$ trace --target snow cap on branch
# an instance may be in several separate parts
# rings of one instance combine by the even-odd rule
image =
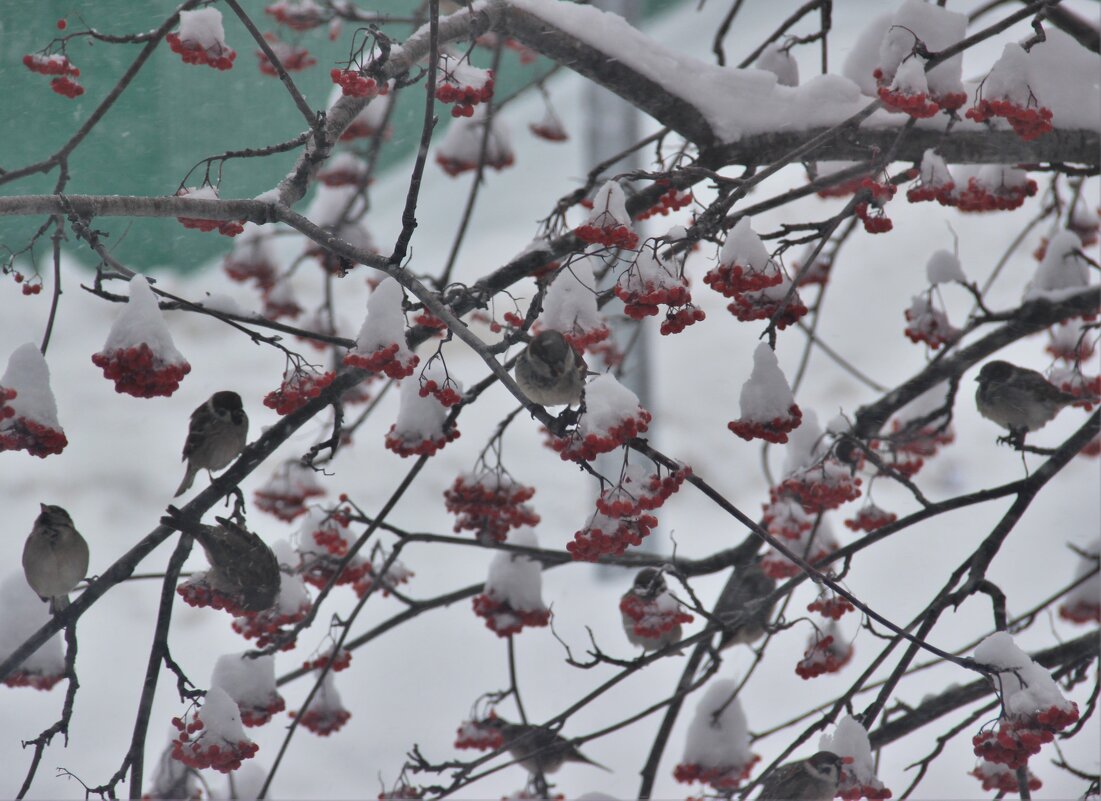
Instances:
[[[609,330],[598,308],[595,289],[594,266],[600,258],[591,254],[575,259],[562,269],[547,288],[543,302],[543,309],[534,326],[538,330],[549,329],[559,331],[577,351],[608,338]]]
[[[1068,713],[1076,706],[1064,697],[1057,684],[1048,671],[1034,661],[1015,644],[1012,635],[1006,632],[995,632],[976,647],[974,654],[976,661],[999,669],[996,686],[1000,693],[1006,713],[1012,717],[1030,716],[1051,709],[1056,709]]]
[[[419,362],[419,358],[411,351],[406,342],[406,320],[403,308],[404,295],[401,285],[391,277],[387,277],[376,287],[367,300],[367,314],[357,337],[355,348],[345,355],[343,363],[378,372],[383,372],[391,378],[400,379],[410,376]]]
[[[542,567],[539,562],[524,555],[502,550],[491,560],[483,594],[474,598],[473,607],[476,614],[485,619],[487,627],[502,638],[520,632],[524,626],[543,627],[549,622],[550,612],[542,599]],[[523,525],[508,534],[508,544],[537,549],[538,545],[533,529]]]
[[[799,83],[799,74],[798,65],[788,49],[784,49],[775,42],[767,44],[754,64],[755,68],[769,72],[776,76],[779,85],[791,87],[796,87]]]
[[[740,419],[727,425],[736,435],[748,440],[757,436],[770,442],[783,443],[788,441],[788,433],[799,426],[803,414],[796,404],[790,386],[780,367],[775,354],[767,343],[760,343],[754,353],[754,366],[749,378],[743,385],[740,396]]]
[[[880,44],[878,68],[881,72],[880,82],[890,84],[904,60],[913,53],[915,45],[922,42],[930,52],[941,51],[965,38],[968,21],[967,15],[918,0],[905,0],[891,18],[889,26]],[[930,92],[940,101],[949,95],[963,95],[953,107],[958,108],[966,99],[962,82],[962,54],[958,53],[928,72],[926,78]]]

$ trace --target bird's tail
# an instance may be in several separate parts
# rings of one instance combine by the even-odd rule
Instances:
[[[50,606],[50,611],[52,615],[56,615],[64,611],[69,605],[69,599],[67,594],[65,595],[53,596],[49,598]]]
[[[575,748],[573,751],[573,760],[596,767],[610,773],[614,772],[610,768],[587,757]]]
[[[191,462],[189,462],[185,473],[185,475],[174,496],[174,497],[178,497],[183,494],[191,488],[195,477],[198,471],[197,467],[192,466]]]

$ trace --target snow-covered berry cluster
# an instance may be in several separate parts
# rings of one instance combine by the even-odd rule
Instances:
[[[853,655],[852,645],[841,640],[839,631],[832,625],[826,634],[815,632],[802,659],[795,666],[795,673],[805,680],[829,673],[837,672],[849,662]]]
[[[1016,771],[1006,765],[997,763],[981,758],[974,769],[967,774],[980,780],[984,792],[996,791],[999,795],[1019,793],[1020,788]],[[1042,782],[1031,771],[1026,769],[1028,789],[1034,792],[1042,787]]]
[[[180,55],[185,64],[204,65],[223,71],[232,68],[237,53],[226,44],[221,12],[211,6],[196,10],[180,12],[180,23],[178,31],[165,35],[170,49]]]
[[[592,208],[586,222],[574,229],[574,234],[584,242],[614,248],[633,249],[638,246],[639,236],[631,229],[631,219],[626,209],[626,198],[620,185],[614,181],[607,181],[592,198]]]
[[[273,17],[276,22],[298,32],[303,32],[317,27],[325,22],[325,11],[313,0],[277,0],[265,7],[265,13]]]
[[[551,614],[542,599],[541,566],[539,562],[522,554],[502,551],[491,561],[483,593],[473,598],[473,608],[476,615],[485,619],[486,626],[500,637],[506,637],[518,633],[525,627],[542,627],[548,625]],[[537,549],[538,545],[533,529],[521,527],[509,533],[508,544]]]
[[[316,175],[318,181],[329,187],[351,186],[356,187],[363,182],[367,174],[367,165],[365,161],[355,154],[349,151],[343,151],[334,155]]]
[[[290,366],[285,372],[280,388],[268,393],[263,400],[264,405],[282,415],[289,414],[303,407],[311,400],[319,395],[335,379],[335,372],[319,372],[308,366]]]
[[[1097,574],[1098,556],[1101,551],[1101,538],[1080,551],[1081,558],[1074,577],[1082,581],[1067,594],[1059,608],[1059,617],[1076,624],[1101,623],[1101,575]],[[1086,577],[1092,574],[1092,579]]]
[[[244,231],[234,241],[233,248],[223,261],[223,270],[231,280],[241,283],[253,282],[258,289],[267,294],[276,284],[278,271],[270,237],[261,227],[249,222],[244,225]]]
[[[441,102],[454,105],[451,111],[451,117],[473,117],[475,106],[489,101],[493,97],[494,79],[493,71],[479,68],[464,60],[459,60],[448,54],[441,54],[437,72],[435,98]]]
[[[838,545],[827,519],[821,518],[816,527],[808,517],[803,519],[807,526],[795,537],[790,537],[784,531],[779,532],[786,540],[785,544],[788,550],[808,564],[813,564],[827,557],[837,549]],[[771,546],[762,558],[760,565],[763,572],[770,577],[779,580],[789,578],[799,574],[803,568],[778,549]],[[797,514],[787,519],[789,524],[798,523],[800,519]],[[773,528],[771,524],[768,531],[773,534]],[[795,525],[790,530],[799,530]]]
[[[965,115],[976,122],[983,122],[995,117],[1003,117],[1022,140],[1031,141],[1053,130],[1051,110],[1042,106],[1035,97],[1030,86],[1031,65],[1028,52],[1018,43],[1006,43],[1002,54],[980,86],[981,94],[972,108]]]
[[[302,726],[319,736],[328,736],[342,728],[352,715],[344,706],[335,685],[334,676],[330,671],[325,676],[308,706],[299,719]],[[299,717],[297,711],[291,711],[289,715],[293,718]]]
[[[602,555],[622,555],[628,547],[641,545],[642,541],[657,525],[658,521],[653,515],[643,514],[621,517],[611,517],[597,511],[589,520],[584,528],[576,532],[572,541],[567,544],[566,549],[576,561],[597,561]]]
[[[748,217],[742,217],[729,233],[720,252],[718,265],[707,272],[703,279],[704,283],[724,296],[732,298],[741,293],[758,291],[778,285],[783,281],[783,271],[779,264],[771,258],[758,235],[752,228]]]
[[[873,757],[869,737],[863,725],[850,715],[845,715],[838,723],[834,731],[823,735],[820,739],[819,748],[836,754],[842,758],[843,764],[837,796],[847,801],[856,801],[861,798],[876,801],[891,798],[892,792],[877,778],[875,770],[876,761]]]
[[[944,159],[932,149],[928,149],[924,152],[917,178],[917,182],[908,189],[906,197],[909,202],[925,202],[935,200],[942,205],[947,206],[955,205],[956,201],[954,197],[955,187],[955,182]]]
[[[545,140],[553,142],[563,142],[569,139],[568,133],[559,117],[548,107],[543,117],[540,121],[529,124],[529,129],[533,135]]]
[[[738,436],[748,441],[757,437],[773,443],[786,443],[790,432],[801,424],[802,413],[795,401],[787,380],[780,368],[774,352],[766,343],[760,343],[754,353],[754,366],[750,376],[742,387],[740,397],[740,419],[728,423],[728,428]]]
[[[577,352],[582,352],[610,337],[610,330],[598,308],[595,290],[594,268],[604,266],[596,256],[586,255],[572,261],[556,275],[547,288],[543,300],[543,309],[532,328],[534,334],[547,329],[559,331]]]
[[[783,480],[778,488],[772,489],[773,497],[788,496],[798,501],[809,515],[830,509],[834,509],[860,496],[862,480],[852,474],[851,469],[834,458],[829,457],[813,465],[800,469]]]
[[[386,435],[385,446],[402,457],[417,455],[432,456],[450,442],[458,438],[460,434],[453,422],[448,422],[447,408],[432,395],[421,396],[421,382],[435,381],[439,387],[451,380],[461,394],[461,385],[450,379],[440,362],[432,362],[422,373],[419,381],[409,378],[400,382],[400,402],[397,420]]]
[[[491,711],[487,719],[463,721],[457,730],[454,747],[458,749],[493,750],[501,748],[504,742],[501,730],[490,721],[495,717]]]
[[[23,56],[23,65],[33,72],[50,76],[54,76],[50,82],[51,90],[58,94],[71,99],[83,94],[85,90],[81,85],[72,79],[80,75],[80,70],[71,64],[66,55],[62,54],[28,54]]]
[[[373,98],[380,94],[385,94],[388,89],[387,84],[381,84],[374,78],[361,74],[358,70],[333,68],[329,71],[332,82],[341,88],[342,95],[365,98]]]
[[[374,562],[367,562],[368,569],[353,583],[353,589],[356,595],[361,598],[368,594],[376,585],[384,597],[388,597],[399,585],[407,583],[415,574],[399,560],[393,559],[387,567],[388,555],[376,546],[377,552],[374,557]]]
[[[229,220],[221,220],[185,217],[177,217],[177,221],[186,228],[206,232],[217,231],[224,236],[235,237],[244,231],[243,221]],[[217,189],[213,185],[206,184],[198,188],[188,187],[181,187],[176,193],[177,197],[190,197],[196,199],[218,200],[219,196]]]
[[[290,522],[307,512],[305,502],[310,498],[323,495],[324,491],[316,478],[315,471],[294,458],[280,465],[268,481],[254,492],[254,502],[256,507],[286,522]]]
[[[323,670],[327,665],[332,672],[339,672],[349,667],[352,660],[352,653],[344,648],[340,648],[334,653],[332,649],[322,655],[311,660],[307,660],[303,662],[303,669],[310,670]]]
[[[1027,198],[1035,195],[1038,190],[1037,182],[1029,179],[1025,171],[1002,165],[987,165],[979,170],[978,174],[969,177],[963,189],[957,189],[955,196],[955,205],[960,211],[971,212],[1007,211],[1019,208]]]
[[[682,783],[698,782],[709,785],[723,795],[727,795],[747,779],[753,767],[761,758],[750,751],[750,739],[746,717],[737,694],[737,682],[732,679],[720,679],[711,682],[699,703],[687,733],[685,750],[681,760],[674,770],[675,781]]]
[[[981,99],[965,113],[967,117],[979,123],[995,117],[1003,117],[1023,141],[1032,141],[1053,130],[1051,109],[1043,107],[1023,107],[1007,100],[995,100]]]
[[[802,506],[792,498],[782,496],[764,505],[761,522],[771,536],[794,540],[798,540],[813,528],[814,523],[813,518],[804,511]]]
[[[56,401],[50,387],[49,367],[35,343],[26,343],[11,353],[5,373],[0,377],[3,399],[0,403],[0,452],[8,450],[25,450],[30,454],[41,458],[62,452],[68,442],[58,420]]]
[[[861,531],[870,532],[894,522],[897,518],[896,514],[882,509],[873,503],[869,502],[862,507],[853,518],[844,520],[845,526],[854,531]]]
[[[866,232],[871,234],[886,233],[893,229],[893,222],[885,213],[884,206],[897,193],[897,185],[887,180],[879,180],[869,177],[864,177],[860,183],[860,189],[870,192],[870,200],[859,202],[854,206],[854,214],[862,223]]]
[[[504,471],[486,469],[479,473],[460,475],[444,493],[445,509],[456,515],[455,532],[472,531],[480,542],[505,542],[509,530],[523,526],[536,526],[541,518],[526,502],[533,497],[536,489],[517,483]]]
[[[693,305],[687,279],[677,267],[659,254],[656,248],[643,248],[637,255],[635,259],[618,277],[614,290],[615,294],[624,304],[624,314],[638,321],[659,314],[659,304],[668,307],[666,317],[661,326],[660,333],[666,335],[682,331],[685,327],[705,318],[705,313]]]
[[[274,670],[274,656],[266,655],[250,658],[243,653],[231,653],[218,658],[211,679],[211,687],[223,689],[237,706],[242,724],[247,727],[260,726],[270,721],[272,717],[285,709],[285,702],[277,689]]]
[[[1095,351],[1095,342],[1077,321],[1064,321],[1049,329],[1049,342],[1044,348],[1054,358],[1069,364],[1087,362],[1092,358]]]
[[[841,616],[855,609],[852,603],[846,598],[827,589],[823,589],[817,597],[807,607],[807,611],[816,612],[823,617],[834,620],[839,620]]]
[[[179,732],[172,746],[172,757],[193,769],[200,770],[210,768],[226,774],[239,768],[244,760],[251,758],[258,752],[259,746],[246,737],[237,706],[224,689],[213,687],[208,691],[201,709],[192,709],[182,718],[173,718],[172,723]]]
[[[888,110],[904,113],[915,119],[930,118],[940,111],[940,106],[930,95],[926,77],[924,60],[916,56],[910,56],[898,67],[889,86],[879,85],[878,96]]]
[[[622,472],[618,484],[603,490],[596,502],[597,510],[610,517],[634,516],[646,511],[651,511],[661,507],[668,498],[680,488],[684,481],[692,472],[691,467],[683,466],[674,471],[666,472],[663,476],[660,472],[652,472],[642,465],[632,464],[626,466]]]
[[[488,138],[486,134],[486,116],[483,105],[471,108],[470,114],[455,120],[448,129],[437,150],[436,161],[447,174],[453,177],[478,168],[482,154],[483,139],[485,143],[484,165],[500,171],[515,164],[515,156],[509,132],[500,115],[494,115],[489,125]]]
[[[762,290],[736,294],[726,308],[738,319],[745,322],[768,319],[775,321],[776,328],[781,330],[793,324],[807,314],[808,310],[797,291],[788,296],[792,286],[791,280],[785,275],[780,283]]]
[[[933,350],[954,341],[961,332],[949,323],[946,313],[934,306],[931,293],[913,296],[911,306],[903,312],[907,323],[903,332],[914,344],[924,342]]]
[[[280,589],[275,603],[269,609],[255,613],[250,612],[236,618],[232,624],[232,629],[247,640],[255,639],[257,648],[265,648],[278,642],[281,651],[291,650],[295,645],[295,639],[288,630],[306,617],[311,607],[311,600],[301,577],[288,571],[288,565],[298,561],[291,546],[284,540],[273,543],[272,548],[281,566]]]
[[[593,378],[586,386],[584,410],[575,428],[562,437],[551,440],[551,446],[565,460],[583,459],[592,461],[598,454],[610,452],[623,445],[647,430],[652,416],[639,403],[637,395],[619,383],[610,372]]]
[[[1064,365],[1053,367],[1049,372],[1047,377],[1049,382],[1064,392],[1074,396],[1077,400],[1072,403],[1073,406],[1083,408],[1087,411],[1091,410],[1101,396],[1101,375],[1091,377],[1084,375],[1078,367]]]
[[[269,32],[264,34],[264,38],[268,43],[272,51],[286,72],[296,72],[304,70],[316,64],[316,59],[312,57],[307,49],[282,40],[274,33]],[[271,77],[277,77],[279,73],[275,65],[263,50],[255,50],[258,60],[258,66],[261,73]]]

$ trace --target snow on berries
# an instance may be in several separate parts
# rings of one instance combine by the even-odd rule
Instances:
[[[894,77],[889,86],[880,86],[877,94],[888,110],[904,113],[915,119],[922,119],[934,116],[940,111],[940,105],[930,97],[925,70],[925,60],[916,56],[911,56],[902,62],[896,71]]]
[[[302,71],[316,64],[316,59],[311,56],[307,49],[282,40],[275,33],[269,32],[264,34],[264,38],[268,43],[273,53],[287,73]],[[259,63],[259,69],[262,74],[272,77],[278,77],[278,72],[275,65],[263,50],[255,50]]]
[[[451,113],[452,117],[471,117],[474,113],[474,106],[489,102],[493,95],[494,81],[493,71],[475,67],[463,58],[459,58],[447,53],[442,53],[437,66],[435,98],[442,103],[454,104]]]
[[[327,667],[333,672],[339,672],[349,667],[352,659],[352,653],[344,648],[337,649],[333,646],[321,655],[311,660],[307,660],[303,662],[303,668],[309,670],[321,670]]]
[[[779,264],[772,259],[760,238],[752,228],[749,217],[742,217],[729,233],[720,252],[718,265],[707,272],[703,280],[705,284],[726,297],[732,298],[741,293],[761,290],[779,285],[783,280],[783,272]]]
[[[814,521],[806,518],[810,525],[793,538],[786,535],[783,543],[790,551],[804,562],[812,565],[830,555],[839,547],[831,526],[827,518],[823,517],[815,525]],[[802,568],[776,548],[769,546],[760,563],[761,569],[767,576],[778,580],[790,578],[802,572]]]
[[[1062,231],[1051,238],[1044,257],[1026,288],[1022,299],[1026,302],[1042,298],[1053,301],[1059,301],[1087,287],[1090,279],[1089,264],[1080,251],[1080,241],[1077,234],[1069,231]]]
[[[265,13],[274,18],[278,23],[298,32],[310,30],[323,24],[326,16],[324,9],[313,0],[279,0],[264,7]]]
[[[541,563],[520,553],[501,551],[491,561],[483,593],[473,598],[473,608],[476,615],[485,619],[486,626],[500,637],[505,637],[518,633],[525,627],[543,627],[549,623],[551,613],[542,600]],[[509,544],[531,548],[539,547],[534,532],[526,526],[512,531],[508,538]]]
[[[496,750],[502,747],[504,743],[503,735],[500,728],[493,724],[494,715],[491,711],[486,719],[480,720],[476,719],[463,721],[457,731],[454,745],[455,749]]]
[[[814,520],[793,497],[779,496],[765,505],[762,513],[761,524],[772,537],[799,540],[813,528]]]
[[[663,476],[660,468],[655,472],[645,465],[634,463],[625,465],[621,471],[618,483],[607,487],[602,491],[596,502],[597,509],[603,514],[612,517],[622,517],[637,516],[646,511],[651,511],[661,507],[668,498],[679,489],[682,483],[692,472],[691,467],[683,466],[674,471],[666,471]]]
[[[299,719],[302,726],[319,736],[325,737],[339,730],[350,719],[351,714],[344,706],[335,685],[334,675],[331,671],[326,673],[311,700]],[[298,711],[292,711],[288,714],[293,718],[298,718]]]
[[[570,262],[560,271],[547,288],[543,300],[543,308],[533,327],[536,332],[547,329],[559,331],[578,352],[609,338],[610,331],[597,305],[594,268],[602,266],[597,256],[585,255]]]
[[[540,121],[529,124],[529,130],[536,136],[547,141],[556,142],[562,142],[568,140],[569,136],[562,122],[552,109],[548,106],[543,117]]]
[[[854,476],[852,468],[831,455],[814,411],[807,411],[804,416],[803,424],[789,438],[785,454],[784,473],[785,477],[779,486],[771,489],[772,500],[789,497],[801,504],[805,512],[812,514],[835,508],[858,497],[860,492],[861,479]]]
[[[176,218],[185,228],[206,232],[217,231],[224,236],[235,237],[244,231],[243,221],[183,217]],[[194,199],[213,200],[219,199],[219,193],[215,187],[209,184],[205,184],[200,187],[181,187],[176,193],[176,197],[189,197]]]
[[[792,287],[792,280],[785,274],[780,283],[764,289],[736,294],[727,308],[736,318],[744,322],[759,320],[775,319],[776,328],[781,330],[793,324],[807,314],[808,310],[797,291],[791,292],[791,298],[787,297]]]
[[[609,180],[593,195],[591,211],[585,222],[574,230],[574,234],[585,243],[625,249],[633,249],[638,245],[639,237],[631,228],[631,219],[626,209],[626,200],[623,190],[615,180]]]
[[[1034,196],[1038,190],[1036,181],[1029,179],[1026,171],[1005,165],[984,165],[975,173],[968,176],[962,186],[957,186],[955,196],[955,206],[962,212],[981,212],[1013,210],[1022,206],[1026,198]],[[971,171],[960,167],[961,175]]]
[[[237,53],[226,44],[221,11],[209,6],[196,10],[179,12],[179,29],[165,36],[171,50],[180,55],[185,64],[206,65],[219,70],[231,69]]]
[[[664,585],[661,590],[651,596],[632,592],[625,594],[620,601],[619,607],[628,638],[632,644],[641,646],[647,651],[659,650],[667,645],[680,640],[682,636],[681,626],[693,621],[693,616],[687,613],[682,605]]]
[[[310,498],[323,495],[325,492],[318,481],[315,471],[297,459],[291,459],[281,464],[267,482],[254,492],[254,503],[256,507],[286,522],[290,522],[307,512],[305,502]]]
[[[934,305],[931,291],[913,297],[911,306],[903,312],[907,323],[904,332],[906,337],[916,344],[923,342],[935,351],[943,345],[951,343],[960,335],[960,331],[949,323],[946,313]]]
[[[974,653],[975,660],[998,671],[994,679],[995,689],[1001,697],[1003,713],[994,728],[981,732],[973,738],[974,752],[978,757],[1016,769],[1025,766],[1030,756],[1039,753],[1043,744],[1051,742],[1056,733],[1074,724],[1079,718],[1078,706],[1064,698],[1057,683],[1048,672],[1017,647],[1009,632],[995,632],[977,646]]]
[[[952,46],[967,36],[968,15],[917,0],[905,0],[892,16],[879,48],[879,62],[873,73],[877,86],[890,88],[895,84],[899,71],[914,70],[906,65],[919,60],[913,56],[916,45],[921,42],[929,52],[936,52]],[[924,73],[929,98],[941,108],[950,111],[960,108],[966,101],[967,97],[962,81],[962,54],[958,53]],[[915,74],[910,81],[904,73],[902,88],[907,91],[914,86]],[[919,63],[919,67],[924,72],[924,65]]]
[[[1080,560],[1075,573],[1075,580],[1085,580],[1069,592],[1068,592],[1059,608],[1059,616],[1063,619],[1076,624],[1091,623],[1101,623],[1101,574],[1097,573],[1099,556],[1101,556],[1101,538],[1094,541],[1080,552]],[[1085,578],[1093,573],[1091,578]]]
[[[1074,396],[1077,400],[1072,402],[1072,406],[1083,408],[1090,412],[1101,396],[1101,375],[1089,377],[1082,373],[1080,367],[1062,365],[1053,367],[1046,376],[1049,382],[1064,392]]]
[[[367,313],[356,341],[356,346],[344,356],[343,361],[345,365],[385,374],[391,378],[398,380],[411,376],[419,362],[419,358],[409,348],[406,342],[406,322],[403,306],[404,295],[401,285],[393,278],[387,277],[376,287],[367,299]]]
[[[103,349],[91,357],[92,362],[102,369],[105,377],[115,382],[116,392],[144,398],[172,395],[192,368],[175,347],[156,298],[146,278],[140,274],[131,278],[129,301],[112,326]]]
[[[1017,772],[1006,765],[997,763],[984,759],[980,759],[973,770],[967,774],[979,779],[985,792],[997,791],[998,795],[1017,794],[1020,790]],[[1034,792],[1042,787],[1042,783],[1031,771],[1026,769],[1027,782],[1029,790]]]
[[[575,428],[564,436],[553,440],[551,446],[565,460],[581,459],[591,460],[601,453],[607,453],[626,443],[647,430],[651,414],[641,407],[637,395],[622,385],[610,372],[593,378],[586,384],[584,409]]]
[[[244,231],[234,239],[233,248],[223,261],[223,270],[230,279],[239,283],[254,282],[256,288],[267,294],[276,284],[278,269],[270,231],[250,221],[243,225]]]
[[[659,303],[668,306],[666,316],[660,328],[661,335],[678,333],[688,326],[705,318],[705,313],[693,305],[687,281],[681,268],[659,254],[656,247],[644,247],[636,254],[635,258],[619,276],[614,287],[615,295],[624,302],[624,314],[636,320],[659,314]]]
[[[876,801],[890,798],[893,794],[876,776],[875,762],[866,728],[851,715],[846,715],[839,720],[833,732],[821,735],[818,749],[838,754],[844,761],[837,796],[846,801],[856,801],[861,798]]]
[[[897,515],[882,509],[873,503],[869,502],[862,507],[853,518],[844,520],[844,525],[854,531],[861,531],[870,532],[889,524],[897,520]]]
[[[262,402],[265,406],[274,410],[281,415],[287,415],[300,409],[317,396],[335,379],[335,372],[321,371],[307,364],[290,365],[284,372],[282,384],[278,389],[268,393]]]
[[[329,187],[350,186],[358,186],[365,180],[367,173],[367,163],[357,155],[349,151],[343,151],[334,155],[316,175],[317,180]]]
[[[49,607],[28,585],[22,570],[7,574],[0,582],[0,607],[4,612],[0,617],[0,661],[4,661],[23,643],[51,619]],[[31,687],[38,690],[49,690],[64,678],[65,666],[61,632],[57,632],[10,672],[3,680],[3,684],[10,687]]]
[[[1022,140],[1031,141],[1053,130],[1051,110],[1041,105],[1033,93],[1030,84],[1030,64],[1028,52],[1019,44],[1010,42],[1005,45],[1001,56],[981,84],[975,105],[965,115],[976,122],[983,122],[996,117],[1003,117]]]
[[[851,644],[843,640],[839,628],[832,621],[823,631],[815,630],[808,642],[808,646],[803,657],[795,667],[795,673],[805,680],[829,673],[837,672],[851,660],[853,653]]]
[[[607,515],[598,510],[589,518],[584,528],[576,532],[572,541],[567,544],[566,549],[576,561],[596,561],[603,555],[622,555],[631,546],[639,546],[658,524],[657,518],[652,515],[643,513],[617,517]]]
[[[285,708],[285,702],[276,688],[274,656],[268,655],[249,658],[246,652],[223,655],[216,661],[211,680],[211,687],[221,688],[237,705],[242,724],[247,727],[263,725]]]
[[[47,363],[35,343],[27,343],[12,352],[0,383],[6,399],[0,407],[0,452],[8,450],[25,450],[31,455],[42,458],[62,452],[68,442],[58,420],[56,401],[50,387],[50,375]]]
[[[353,589],[357,596],[361,598],[368,594],[377,584],[378,589],[385,598],[399,585],[407,583],[415,574],[398,559],[390,560],[389,554],[377,544],[372,552],[372,560],[367,563],[367,570],[354,582]]]
[[[489,125],[489,133],[486,139],[486,115],[482,106],[470,110],[470,114],[453,121],[437,148],[436,162],[451,177],[477,169],[485,138],[485,165],[499,171],[513,165],[515,158],[508,129],[499,115],[494,115]]]
[[[299,573],[306,582],[320,589],[331,583],[335,586],[352,585],[370,571],[370,562],[358,555],[341,567],[341,563],[356,540],[356,536],[349,530],[349,517],[341,509],[329,510],[315,507],[309,509],[296,534],[297,550],[299,557]]]
[[[685,750],[681,760],[674,770],[674,777],[678,783],[703,783],[726,795],[736,789],[747,779],[753,766],[761,758],[750,751],[750,738],[746,717],[739,699],[736,695],[737,681],[732,679],[721,679],[712,681],[700,700],[686,736]]]
[[[72,99],[83,94],[85,90],[81,85],[72,79],[80,75],[80,70],[71,64],[67,56],[62,53],[49,55],[38,53],[24,55],[22,60],[24,65],[33,72],[50,76],[54,76],[50,82],[51,90],[60,95]]]
[[[754,366],[750,376],[741,389],[739,419],[728,423],[728,429],[746,441],[758,438],[774,443],[787,443],[789,433],[801,424],[802,413],[795,401],[787,380],[780,368],[774,352],[766,343],[760,343],[754,353]]]
[[[457,517],[453,531],[458,533],[464,530],[472,531],[479,542],[504,542],[510,529],[537,525],[541,519],[526,502],[535,495],[535,489],[518,483],[502,469],[487,469],[478,472],[460,475],[444,493],[445,508]]]
[[[240,767],[243,761],[254,756],[260,748],[245,733],[237,705],[224,689],[214,686],[209,689],[200,708],[191,708],[183,718],[173,718],[172,722],[179,732],[173,744],[172,757],[195,770],[213,769],[223,773],[228,773]]]
[[[422,371],[420,376],[407,378],[400,382],[400,403],[397,419],[386,435],[385,444],[388,449],[403,457],[418,455],[431,456],[460,435],[453,422],[448,422],[448,409],[433,394],[421,395],[422,382],[435,381],[437,386],[455,386],[461,394],[461,386],[450,377],[440,362],[432,362]]]
[[[1073,320],[1059,323],[1049,329],[1049,342],[1044,348],[1054,358],[1069,364],[1088,361],[1093,357],[1095,350],[1095,343],[1088,330],[1084,328],[1081,322]]]
[[[953,282],[966,284],[966,278],[958,257],[947,250],[939,249],[932,254],[926,264],[926,278],[932,286]]]
[[[923,155],[919,170],[917,182],[907,190],[907,200],[912,203],[917,202],[923,202],[935,200],[942,205],[949,206],[956,204],[954,193],[956,184],[950,171],[944,159],[933,149],[927,149]]]
[[[300,316],[303,311],[297,300],[293,287],[287,279],[279,279],[263,296],[263,315],[273,321],[285,317],[293,320]]]

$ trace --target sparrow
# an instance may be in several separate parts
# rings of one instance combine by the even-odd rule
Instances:
[[[725,625],[718,648],[724,649],[737,644],[750,644],[760,639],[766,631],[776,601],[747,610],[748,606],[768,596],[776,587],[776,581],[764,573],[757,561],[738,566],[724,587],[715,606],[714,617]]]
[[[231,520],[218,517],[219,527],[201,525],[189,530],[204,548],[211,570],[207,576],[209,583],[216,589],[234,597],[244,611],[259,612],[271,608],[277,599],[282,581],[278,561],[272,550],[259,536]]]
[[[778,767],[766,776],[762,784],[762,791],[755,801],[830,801],[835,795],[838,789],[844,759],[838,755],[828,751],[820,751],[807,759],[787,763]]]
[[[1040,429],[1057,415],[1061,408],[1080,399],[1059,389],[1045,379],[1041,373],[998,360],[985,363],[976,378],[979,386],[976,392],[976,406],[981,415],[1010,431],[1010,437],[1023,438],[1026,433]]]
[[[504,746],[515,760],[532,774],[548,774],[556,772],[567,762],[578,762],[595,766],[607,771],[608,768],[584,756],[570,741],[547,729],[538,726],[512,723],[499,717],[490,717],[484,723],[498,729],[502,734]]]
[[[183,450],[183,458],[187,463],[186,473],[174,497],[178,497],[190,488],[199,470],[218,470],[226,466],[241,453],[247,440],[248,428],[248,418],[243,408],[241,397],[233,391],[218,391],[192,413],[187,437]]]
[[[514,366],[514,376],[517,383],[530,400],[544,406],[579,404],[586,374],[586,367],[573,348],[560,332],[548,329],[537,334],[519,355]]]
[[[22,561],[27,583],[45,601],[49,601],[51,613],[55,614],[63,610],[68,604],[68,595],[86,575],[89,562],[89,549],[87,543],[75,528],[69,513],[60,506],[40,504],[41,511],[24,546]]]
[[[635,631],[637,621],[623,610],[629,599],[636,598],[647,604],[652,603],[660,596],[667,592],[667,585],[661,570],[651,567],[645,567],[638,572],[631,587],[622,597],[620,606],[625,633],[629,641],[634,645],[641,646],[647,651],[656,651],[680,640],[683,636],[681,624],[677,624],[670,629],[655,636],[640,634]]]

